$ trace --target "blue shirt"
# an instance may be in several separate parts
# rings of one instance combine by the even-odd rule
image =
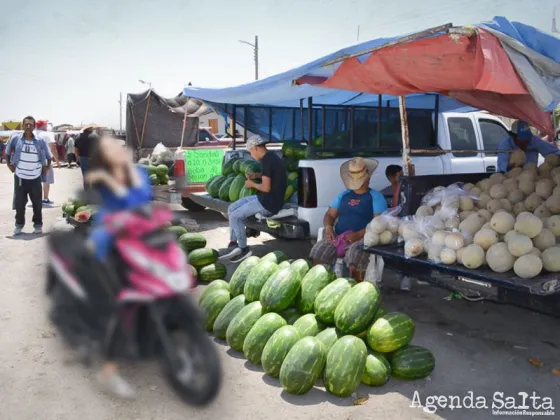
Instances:
[[[388,206],[387,202],[383,195],[377,191],[370,189],[367,193],[359,194],[351,190],[345,190],[332,200],[329,206],[338,210],[338,219],[335,228],[335,233],[340,234],[347,231],[351,231],[355,232],[364,229],[373,218],[374,214],[381,213],[387,210]]]
[[[537,164],[539,155],[540,154],[544,156],[551,154],[560,154],[560,150],[553,144],[549,143],[542,139],[536,136],[533,136],[529,142],[525,151],[526,159],[526,163],[533,163]],[[498,154],[498,159],[497,170],[500,172],[507,172],[509,164],[509,152],[503,152]],[[499,146],[499,150],[515,150],[519,148],[515,142],[510,136],[501,142]]]
[[[113,238],[113,235],[104,227],[103,222],[104,216],[113,212],[132,209],[140,207],[148,202],[152,200],[152,189],[147,172],[138,168],[142,181],[140,185],[136,187],[130,188],[125,196],[117,196],[106,187],[101,187],[100,192],[103,202],[93,220],[94,228],[91,234],[91,238],[95,244],[96,254],[99,259],[104,259],[109,253]]]

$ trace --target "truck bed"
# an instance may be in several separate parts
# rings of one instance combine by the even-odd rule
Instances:
[[[305,221],[301,220],[294,216],[286,217],[278,220],[281,225],[277,228],[270,228],[265,220],[260,220],[254,217],[249,217],[245,222],[245,226],[250,230],[255,230],[259,232],[265,232],[276,238],[285,239],[309,239],[309,224]],[[226,215],[229,207],[231,203],[211,197],[208,193],[195,193],[190,196],[192,201],[202,206]]]

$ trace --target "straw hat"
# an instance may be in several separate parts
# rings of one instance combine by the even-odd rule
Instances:
[[[351,190],[356,190],[362,187],[367,178],[371,176],[376,169],[379,163],[376,159],[365,159],[361,157],[357,157],[342,164],[340,170],[340,175],[346,187]]]
[[[81,131],[85,131],[89,129],[95,129],[96,127],[96,125],[92,124],[88,124],[90,125],[83,126]]]

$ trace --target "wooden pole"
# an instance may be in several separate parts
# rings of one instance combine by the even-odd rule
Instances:
[[[187,118],[188,114],[188,110],[189,98],[187,97],[184,116],[183,121],[181,137],[180,145],[179,150],[183,148],[184,140],[184,136],[186,128]]]
[[[410,146],[408,126],[405,96],[399,96],[399,107],[401,123],[402,141],[402,155],[404,166],[404,172],[406,176],[414,176],[415,172],[410,156]]]

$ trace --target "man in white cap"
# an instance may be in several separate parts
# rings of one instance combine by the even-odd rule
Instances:
[[[256,135],[247,139],[246,148],[250,153],[252,158],[261,163],[262,168],[261,183],[257,183],[250,178],[245,181],[246,188],[253,188],[257,190],[257,195],[244,198],[230,205],[228,209],[228,216],[230,228],[230,242],[227,249],[220,255],[221,260],[229,260],[234,263],[239,263],[253,254],[247,244],[247,240],[244,223],[245,219],[258,213],[266,217],[276,214],[281,210],[284,204],[284,196],[287,184],[286,169],[283,162],[279,156],[266,148],[267,141]]]
[[[388,209],[387,199],[379,192],[369,188],[370,179],[378,164],[377,160],[358,157],[344,163],[341,167],[340,174],[344,184],[347,189],[341,193],[331,202],[323,220],[324,228],[324,238],[313,246],[310,256],[314,264],[324,263],[333,266],[340,255],[340,248],[345,249],[344,257],[345,265],[349,268],[351,277],[361,282],[369,261],[369,254],[362,250],[364,236],[366,227],[373,218]]]

